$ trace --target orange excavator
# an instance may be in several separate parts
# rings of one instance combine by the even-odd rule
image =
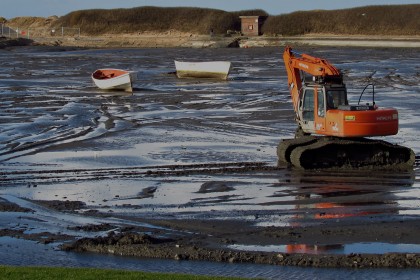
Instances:
[[[341,72],[326,60],[308,55],[295,52],[290,47],[286,47],[283,56],[288,78],[288,85],[292,99],[298,127],[295,139],[287,139],[280,142],[277,151],[279,162],[285,162],[304,169],[321,168],[348,167],[361,168],[365,167],[394,168],[412,168],[415,160],[415,154],[411,149],[379,140],[369,139],[365,137],[394,135],[398,133],[398,111],[393,108],[379,108],[374,101],[374,85],[370,84],[361,93],[358,104],[351,105],[348,101],[347,91]],[[359,104],[362,96],[368,87],[372,88],[372,103]]]

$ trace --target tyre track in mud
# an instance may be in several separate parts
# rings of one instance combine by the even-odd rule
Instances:
[[[75,143],[79,141],[94,138],[111,131],[121,130],[121,128],[116,128],[115,120],[124,121],[128,123],[132,126],[136,125],[135,121],[125,120],[124,118],[116,116],[110,113],[106,104],[100,104],[95,112],[99,112],[100,114],[94,117],[89,125],[82,125],[72,126],[72,124],[66,123],[57,127],[54,123],[45,126],[45,130],[55,131],[50,135],[39,129],[35,131],[30,132],[26,135],[21,136],[17,133],[13,136],[17,137],[12,140],[4,141],[8,143],[2,149],[0,146],[0,162],[11,160],[24,156],[37,153],[63,144]],[[41,116],[37,116],[40,118],[58,118],[61,123],[66,119],[65,113],[59,114],[51,114]],[[44,124],[39,124],[34,120],[34,127],[44,128]],[[47,111],[56,110],[54,107],[42,107]],[[38,98],[33,98],[35,103],[39,102]],[[102,125],[105,130],[101,131]],[[69,104],[67,102],[63,107]],[[102,117],[106,120],[101,120]]]
[[[0,186],[30,184],[32,185],[41,183],[46,184],[82,181],[116,179],[130,179],[148,177],[158,177],[179,176],[203,174],[226,174],[249,172],[267,172],[280,170],[288,167],[285,165],[274,166],[267,162],[227,162],[225,163],[209,163],[193,164],[171,165],[140,166],[132,167],[108,168],[86,169],[71,169],[49,170],[26,170],[6,171],[0,172]],[[420,168],[420,155],[416,155],[413,168]]]
[[[8,171],[0,172],[0,186],[28,184],[46,184],[59,182],[61,183],[75,181],[101,180],[110,179],[119,179],[123,178],[128,179],[139,178],[149,176],[155,177],[176,176],[198,174],[223,174],[247,172],[258,171],[272,171],[281,169],[276,166],[271,166],[264,162],[232,162],[230,163],[211,163],[197,164],[175,165],[149,166],[116,168],[92,169],[74,169],[52,170],[30,170]]]
[[[15,148],[9,150],[5,152],[0,153],[0,157],[3,160],[9,160],[13,159],[32,153],[37,152],[37,148],[41,149],[53,144],[57,144],[65,142],[69,140],[75,141],[79,138],[86,136],[94,130],[92,127],[86,129],[76,133],[67,132],[63,132],[61,136],[56,136],[55,138],[45,139],[37,142],[31,143],[24,143],[21,145],[19,145]],[[11,155],[8,157],[6,156]]]

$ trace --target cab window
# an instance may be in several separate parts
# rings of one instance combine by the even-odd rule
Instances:
[[[341,105],[348,105],[347,95],[345,91],[343,90],[328,90],[326,94],[327,98],[327,108],[330,109],[336,109]]]
[[[324,117],[325,115],[325,114],[324,94],[322,90],[318,90],[317,95],[318,103],[317,101],[318,112],[318,116],[320,117]]]
[[[314,90],[312,89],[306,89],[305,92],[303,103],[302,114],[303,119],[309,121],[313,121],[314,119]]]

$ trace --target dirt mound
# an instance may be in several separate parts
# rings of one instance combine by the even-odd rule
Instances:
[[[58,16],[51,16],[46,18],[42,17],[17,17],[7,21],[7,25],[12,26],[17,26],[20,28],[47,28],[51,26],[58,20]]]
[[[11,47],[20,46],[25,46],[32,45],[33,43],[33,41],[28,39],[22,38],[15,38],[11,39],[3,37],[0,37],[0,49],[3,49]]]
[[[399,254],[395,253],[379,255],[375,254],[324,255],[322,254],[316,255],[296,253],[254,252],[246,252],[220,248],[217,249],[204,246],[196,240],[183,238],[176,239],[164,238],[158,238],[145,234],[130,233],[113,234],[112,233],[106,237],[84,238],[76,241],[71,244],[67,243],[61,246],[61,249],[67,251],[104,253],[108,254],[123,255],[151,258],[163,258],[179,260],[189,260],[212,261],[236,263],[253,263],[279,265],[314,267],[341,267],[356,268],[379,267],[412,268],[418,268],[420,263],[418,254]]]

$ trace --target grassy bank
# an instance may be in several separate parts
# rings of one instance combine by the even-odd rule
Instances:
[[[218,277],[206,276],[200,276],[180,274],[158,273],[150,273],[134,271],[112,270],[85,268],[58,268],[36,267],[22,267],[0,266],[0,280],[7,279],[7,280],[22,279],[40,280],[59,279],[65,280],[90,279],[94,280],[101,279],[122,279],[126,280],[135,279],[153,280],[157,279],[186,280],[208,280],[239,279],[239,278]]]
[[[82,35],[95,36],[106,34],[135,34],[147,32],[153,32],[160,33],[170,31],[186,32],[192,34],[209,34],[211,29],[215,34],[224,35],[229,31],[241,32],[241,24],[239,16],[254,15],[264,16],[265,20],[262,26],[263,33],[268,36],[279,35],[284,36],[314,34],[359,35],[370,35],[391,36],[395,35],[416,36],[420,35],[420,22],[418,18],[420,11],[420,4],[407,5],[370,6],[339,10],[328,10],[300,11],[288,14],[278,15],[270,15],[262,10],[249,10],[233,12],[227,12],[222,10],[212,9],[181,7],[171,8],[149,7],[140,7],[128,9],[99,9],[75,11],[61,17],[38,18],[34,17],[22,17],[12,19],[5,24],[22,28],[44,28],[60,30],[64,27],[81,28]]]
[[[83,31],[88,34],[121,33],[132,33],[150,31],[160,32],[171,30],[201,34],[208,34],[212,28],[215,34],[226,33],[227,30],[240,30],[240,15],[267,15],[267,13],[261,10],[251,10],[235,12],[229,12],[213,9],[192,8],[184,7],[170,8],[148,7],[140,7],[131,9],[95,10],[83,10],[70,13],[62,17],[56,22],[55,26],[83,26]]]
[[[263,27],[263,33],[268,34],[295,35],[314,34],[318,33],[331,34],[364,35],[420,35],[420,22],[418,18],[420,13],[420,5],[395,5],[391,6],[373,6],[361,7],[350,9],[326,11],[324,10],[301,12],[295,12],[287,15],[271,16],[267,19]]]
[[[268,16],[262,27],[263,33],[267,35],[279,34],[284,35],[301,35],[312,33],[374,35],[420,35],[420,22],[418,18],[420,11],[420,5],[394,5],[392,6],[372,6],[349,9],[328,11],[324,10],[312,11],[302,11],[284,15],[270,16],[263,10],[252,10],[233,12],[212,9],[192,8],[183,7],[175,8],[141,7],[129,9],[99,10],[85,10],[72,12],[58,20],[56,26],[82,26],[84,31],[89,34],[118,33],[131,33],[149,31],[155,31],[159,32],[171,30],[201,34],[209,34],[209,30],[213,29],[216,34],[226,34],[227,30],[241,31],[239,15],[253,15]]]

